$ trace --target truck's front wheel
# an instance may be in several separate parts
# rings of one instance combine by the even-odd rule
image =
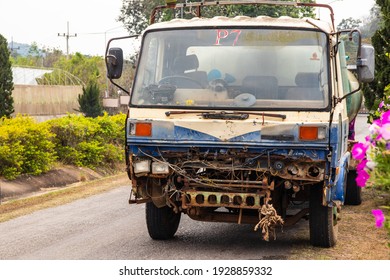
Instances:
[[[309,221],[310,233],[310,242],[313,246],[326,247],[328,248],[333,246],[336,244],[338,228],[337,223],[337,218],[335,212],[335,208],[324,206],[322,204],[322,187],[320,184],[312,187],[310,193],[310,217]]]
[[[170,207],[166,206],[159,208],[155,206],[153,202],[147,202],[146,205],[146,222],[149,235],[153,239],[160,240],[164,240],[172,238],[175,234],[178,228],[180,221],[181,213],[175,213]]]

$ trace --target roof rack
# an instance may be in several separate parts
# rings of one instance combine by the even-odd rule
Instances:
[[[213,6],[243,5],[266,5],[281,6],[304,7],[325,8],[330,11],[331,22],[333,29],[335,28],[334,23],[334,15],[333,8],[327,4],[309,3],[303,3],[299,1],[290,1],[256,0],[234,1],[207,1],[203,0],[199,2],[179,3],[175,0],[166,0],[167,5],[158,6],[154,8],[151,14],[150,20],[150,24],[155,23],[156,19],[156,15],[166,9],[174,9],[195,8],[195,13],[197,17],[201,17],[201,13],[202,7]]]

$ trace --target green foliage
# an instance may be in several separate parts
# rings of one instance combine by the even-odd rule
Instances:
[[[96,83],[92,82],[85,89],[83,86],[83,94],[78,96],[79,110],[81,112],[87,117],[95,117],[99,116],[103,114],[103,108],[100,102],[100,94],[98,85]]]
[[[314,10],[310,7],[299,7],[285,6],[263,5],[237,5],[233,6],[212,7],[205,9],[204,15],[207,17],[212,17],[218,15],[224,15],[229,17],[240,16],[245,15],[243,16],[255,17],[263,15],[272,17],[289,16],[296,18],[309,17],[314,17]],[[303,0],[302,3],[312,3],[315,1],[309,0]],[[285,2],[289,2],[291,0],[281,0]]]
[[[12,95],[13,85],[13,80],[11,64],[10,58],[10,54],[8,50],[8,45],[6,40],[0,33],[0,117],[10,117],[14,110],[13,104],[14,102]]]
[[[374,120],[380,119],[381,115],[385,112],[389,110],[390,106],[390,84],[385,87],[383,96],[382,100],[379,99],[375,100],[374,105],[375,108],[379,108],[376,110],[371,110],[369,113],[368,119],[368,123],[373,123]]]
[[[78,115],[69,115],[66,117],[49,121],[52,132],[56,135],[54,140],[56,153],[59,161],[68,164],[72,164],[78,166],[86,166],[91,168],[95,168],[101,166],[113,166],[114,164],[123,160],[123,142],[117,137],[124,134],[124,127],[125,115],[122,114],[112,117],[105,115],[95,118],[91,118]],[[123,124],[119,125],[120,121]]]
[[[126,116],[123,114],[112,116],[105,114],[97,118],[90,118],[79,115],[69,115],[65,117],[41,123],[37,123],[33,118],[20,116],[10,119],[4,117],[0,119],[0,176],[10,179],[14,179],[21,174],[28,174],[37,175],[49,171],[53,164],[57,160],[66,164],[96,168],[103,166],[112,167],[117,163],[123,161],[124,157],[123,146],[124,148],[124,127]]]
[[[86,84],[90,82],[97,82],[101,74],[102,66],[104,70],[104,60],[100,57],[96,56],[88,57],[77,52],[68,59],[67,60],[66,56],[62,56],[54,65],[54,67],[67,71],[77,77]]]
[[[350,17],[346,19],[342,19],[342,21],[337,25],[338,30],[352,29],[360,27],[358,26],[363,22],[359,19],[354,19],[351,17]]]
[[[68,60],[61,50],[48,48],[40,49],[36,48],[36,43],[33,42],[29,51],[29,54],[25,57],[19,55],[11,59],[13,65],[42,68],[41,67],[54,69],[51,73],[44,74],[44,78],[36,79],[39,84],[71,85],[74,83],[75,77],[81,84],[86,85],[92,82],[96,82],[101,90],[107,90],[107,81],[106,76],[101,74],[106,72],[106,66],[103,58],[99,56],[88,56],[78,53],[71,55]],[[132,68],[125,65],[125,72],[132,72]],[[69,73],[68,75],[64,75],[64,73]],[[130,80],[125,83],[129,84]]]
[[[237,5],[233,6],[219,6],[209,7],[209,6],[202,8],[202,17],[211,17],[219,15],[230,16],[244,15],[249,16],[267,15],[273,17],[277,17],[285,15],[295,17],[314,17],[314,9],[310,7],[302,7],[298,8],[294,7],[265,5]],[[118,19],[123,23],[131,34],[141,34],[144,29],[148,26],[150,16],[154,7],[161,5],[165,5],[165,0],[123,0],[122,3],[121,13]],[[179,17],[180,13],[173,15],[171,10],[165,10],[163,14],[157,16],[157,21],[162,21],[171,19],[175,17]],[[312,0],[304,0],[299,2],[311,3],[316,2]],[[193,17],[192,11],[186,11],[187,16]],[[198,0],[194,1],[187,1],[190,2],[201,2]],[[290,0],[281,0],[287,2]]]
[[[54,149],[54,145],[51,140],[54,136],[49,130],[49,126],[45,123],[36,123],[33,118],[20,116],[11,119],[2,118],[0,121],[0,176],[4,176],[5,178],[12,179],[21,174],[29,174],[38,175],[49,170],[50,170],[52,164],[55,160]]]
[[[381,28],[377,30],[375,34],[372,38],[372,43],[375,49],[376,54],[375,57],[375,80],[371,83],[364,85],[363,89],[364,93],[365,101],[365,105],[368,109],[372,109],[375,111],[377,107],[374,106],[379,102],[375,101],[382,99],[384,92],[385,87],[390,83],[390,59],[389,55],[390,51],[390,1],[386,0],[378,0],[376,1],[380,8],[382,16]]]
[[[123,0],[122,2],[121,13],[119,17],[118,16],[118,21],[122,22],[131,34],[141,34],[144,29],[148,26],[148,22],[153,8],[157,6],[166,4],[164,0]]]

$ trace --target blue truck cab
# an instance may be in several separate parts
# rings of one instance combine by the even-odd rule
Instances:
[[[182,213],[197,221],[251,224],[261,231],[264,239],[275,237],[275,227],[293,225],[302,218],[309,218],[310,241],[313,246],[332,247],[337,241],[338,216],[344,203],[359,204],[360,193],[354,180],[350,149],[350,126],[361,105],[360,83],[371,81],[373,77],[374,50],[371,46],[361,44],[359,30],[337,31],[332,20],[328,22],[311,18],[269,17],[260,15],[256,17],[239,16],[232,18],[221,16],[209,18],[202,17],[201,10],[210,5],[227,5],[222,2],[195,2],[184,4],[173,3],[156,8],[152,16],[151,25],[143,32],[134,80],[130,92],[126,125],[126,163],[131,185],[130,203],[146,203],[146,223],[151,238],[165,240],[175,236]],[[109,47],[111,42],[123,38],[114,38],[108,44],[106,57],[108,76],[111,81],[121,76],[124,61],[122,49]],[[328,5],[256,0],[235,2],[229,1],[228,5],[286,5],[296,7],[305,6],[328,9],[333,19],[333,9]],[[356,68],[355,75],[347,68],[343,36],[358,38]],[[154,24],[154,15],[166,9],[182,11],[187,8],[198,13],[191,19],[178,18]]]

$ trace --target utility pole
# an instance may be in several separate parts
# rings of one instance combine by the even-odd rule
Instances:
[[[10,51],[12,57],[14,57],[17,55],[14,55],[14,50],[18,50],[21,48],[19,47],[14,47],[13,37],[11,37],[11,47],[9,47],[9,51]]]
[[[77,37],[77,34],[76,33],[71,35],[70,33],[69,35],[69,22],[67,22],[67,33],[61,33],[63,34],[58,33],[58,36],[65,37],[66,39],[66,47],[67,55],[67,59],[69,59],[69,38],[72,37]]]

